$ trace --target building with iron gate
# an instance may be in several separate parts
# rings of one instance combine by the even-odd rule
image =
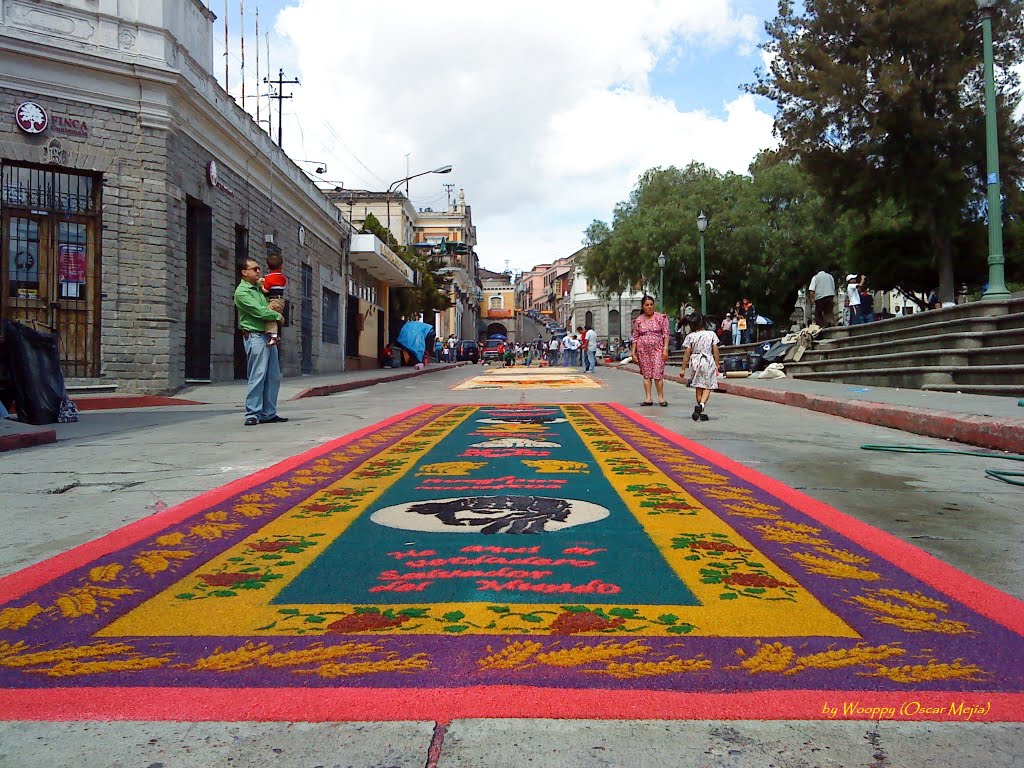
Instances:
[[[5,2],[0,17],[0,144],[2,227],[0,242],[0,316],[58,332],[65,377],[83,384],[113,385],[126,392],[171,392],[191,381],[221,381],[244,377],[245,362],[232,299],[238,257],[252,257],[264,264],[267,253],[278,250],[284,257],[290,324],[283,330],[282,365],[285,375],[343,370],[347,296],[374,287],[391,266],[370,261],[354,275],[347,257],[351,229],[338,210],[217,83],[213,75],[212,14],[200,0],[124,3],[48,0],[34,3]]]

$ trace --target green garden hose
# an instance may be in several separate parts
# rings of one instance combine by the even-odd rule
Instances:
[[[1024,461],[1024,456],[984,451],[971,451],[921,446],[906,445],[865,444],[860,447],[865,450],[890,452],[926,454],[951,454],[987,458],[994,458],[1017,461]],[[1024,486],[1024,481],[1012,478],[1024,478],[1024,472],[1019,472],[1004,470],[986,469],[986,475],[993,478],[1013,485]]]

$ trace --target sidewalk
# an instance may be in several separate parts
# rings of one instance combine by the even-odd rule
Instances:
[[[393,369],[370,369],[311,376],[288,377],[283,379],[279,395],[279,403],[310,397],[317,397],[438,372],[471,364],[467,362],[431,364],[420,370],[409,367]],[[198,405],[238,405],[244,402],[246,383],[243,379],[234,381],[187,387],[172,397],[135,395],[75,395],[74,400],[82,411]],[[57,432],[53,425],[37,426],[21,423],[12,419],[0,419],[0,452],[57,442]]]
[[[981,447],[1024,454],[1024,408],[1013,398],[852,385],[847,383],[821,382],[787,378],[777,379],[719,379],[719,392],[768,401],[821,412],[857,421],[896,429],[925,436],[951,440]],[[681,383],[676,372],[670,367],[666,381]],[[615,367],[638,374],[638,368],[631,364]]]
[[[1024,454],[1024,409],[1012,398],[861,386],[840,383],[808,381],[788,378],[768,380],[746,378],[719,380],[720,392],[817,411],[857,421],[981,447]],[[463,362],[452,364],[434,364],[418,371],[411,368],[363,370],[313,376],[290,377],[283,380],[279,399],[281,403],[340,392],[434,373],[470,364]],[[245,381],[232,381],[186,388],[171,398],[144,398],[136,396],[93,396],[107,408],[116,407],[116,400],[124,398],[125,408],[147,407],[145,403],[180,404],[239,405],[244,399]],[[36,427],[9,420],[0,420],[0,452],[56,442],[58,433],[50,426]],[[636,365],[601,367],[638,373]],[[90,396],[79,396],[76,401],[87,410]],[[671,371],[667,381],[680,385],[678,375]]]

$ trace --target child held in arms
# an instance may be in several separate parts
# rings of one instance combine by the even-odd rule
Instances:
[[[287,280],[283,273],[283,257],[278,253],[272,253],[267,256],[268,273],[259,282],[261,288],[270,301],[272,309],[281,312],[284,307],[284,294]],[[267,346],[273,346],[279,343],[279,324],[275,321],[267,321],[263,330],[270,335]]]

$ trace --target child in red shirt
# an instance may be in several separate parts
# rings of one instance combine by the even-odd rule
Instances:
[[[283,299],[287,280],[283,273],[283,259],[280,254],[272,253],[267,256],[268,273],[259,282],[261,288],[271,302],[274,309],[273,302],[277,301],[283,310]],[[267,321],[265,325],[265,332],[270,335],[270,339],[267,343],[268,346],[273,346],[279,343],[279,324],[275,321]]]

